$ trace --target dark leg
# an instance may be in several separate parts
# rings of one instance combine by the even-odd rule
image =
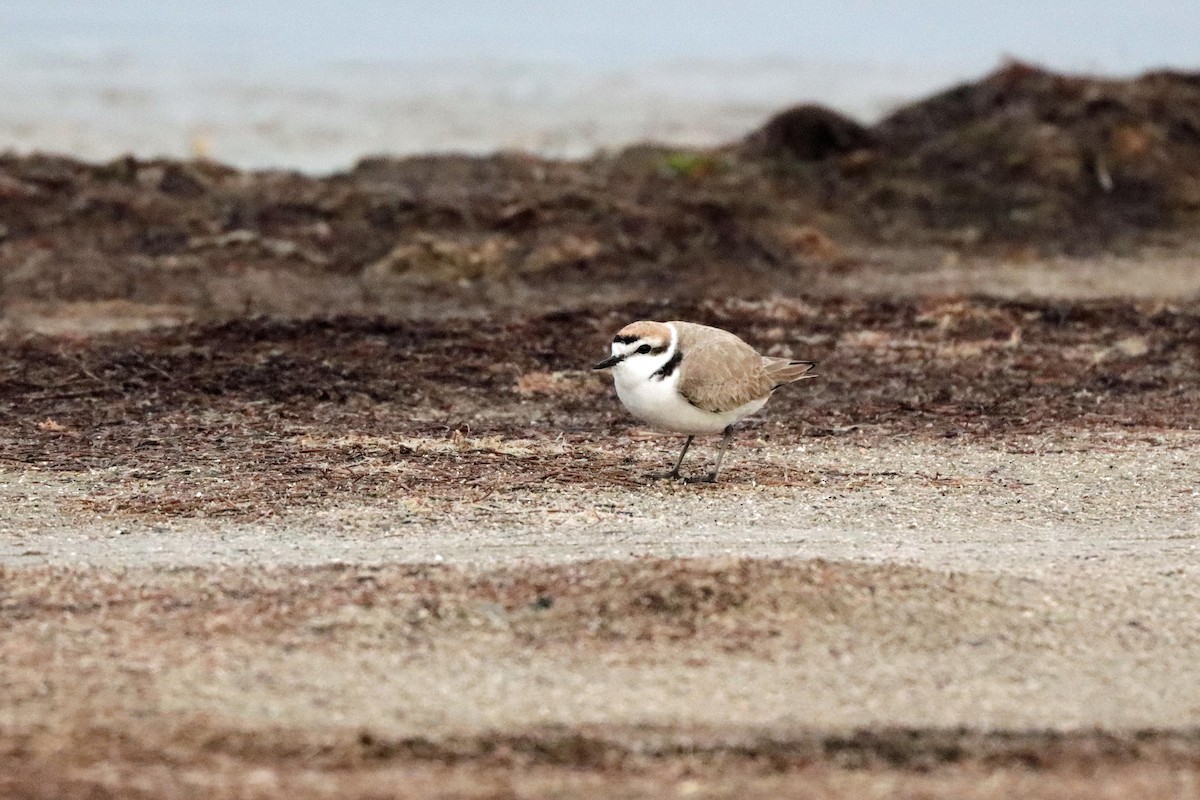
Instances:
[[[651,477],[661,479],[676,479],[680,478],[680,469],[686,454],[695,436],[688,436],[686,440],[681,453],[675,466],[670,472],[652,475]]]
[[[723,458],[733,435],[733,426],[731,425],[724,430],[724,434],[714,469],[707,476],[700,478],[690,479],[689,482],[702,482],[711,483],[716,481],[717,479]]]

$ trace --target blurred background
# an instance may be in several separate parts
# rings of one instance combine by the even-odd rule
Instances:
[[[1095,0],[1079,3],[843,0],[786,3],[775,0],[559,3],[548,0],[417,2],[374,0],[175,0],[167,5],[157,0],[5,0],[0,12],[0,150],[57,152],[100,161],[130,152],[140,157],[201,155],[242,167],[289,167],[317,173],[346,168],[363,155],[513,149],[570,158],[647,139],[705,147],[739,138],[780,108],[799,102],[821,102],[865,122],[957,81],[975,79],[1012,57],[1058,70],[1120,76],[1160,67],[1194,68],[1200,63],[1200,4],[1183,0]]]

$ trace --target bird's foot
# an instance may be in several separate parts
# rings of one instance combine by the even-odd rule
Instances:
[[[704,476],[689,477],[684,479],[684,482],[689,484],[704,483],[715,483],[717,478],[717,472],[711,472]]]
[[[678,480],[682,478],[681,474],[677,469],[662,473],[651,473],[646,476],[652,480]]]

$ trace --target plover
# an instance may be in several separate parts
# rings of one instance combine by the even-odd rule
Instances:
[[[717,480],[722,460],[737,422],[762,408],[777,387],[813,376],[814,362],[762,356],[740,338],[719,328],[679,321],[637,321],[622,328],[612,340],[610,357],[593,366],[597,370],[612,368],[617,394],[624,406],[637,417],[655,427],[688,436],[673,470],[657,477],[679,479],[682,462],[695,436],[724,433],[714,469],[705,477],[691,480],[710,482]]]

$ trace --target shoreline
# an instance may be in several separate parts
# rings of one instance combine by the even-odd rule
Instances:
[[[779,109],[798,102],[822,102],[867,122],[880,118],[887,110],[968,75],[952,70],[825,64],[768,59],[737,63],[691,60],[612,69],[535,62],[485,61],[375,64],[347,63],[245,75],[200,66],[155,68],[115,57],[65,62],[53,68],[8,60],[6,85],[0,88],[0,150],[57,152],[87,161],[107,161],[129,153],[142,159],[206,157],[243,169],[293,169],[316,175],[348,169],[360,158],[381,155],[396,157],[459,152],[478,156],[515,149],[544,157],[586,158],[649,140],[668,141],[680,147],[715,147],[743,137]]]

